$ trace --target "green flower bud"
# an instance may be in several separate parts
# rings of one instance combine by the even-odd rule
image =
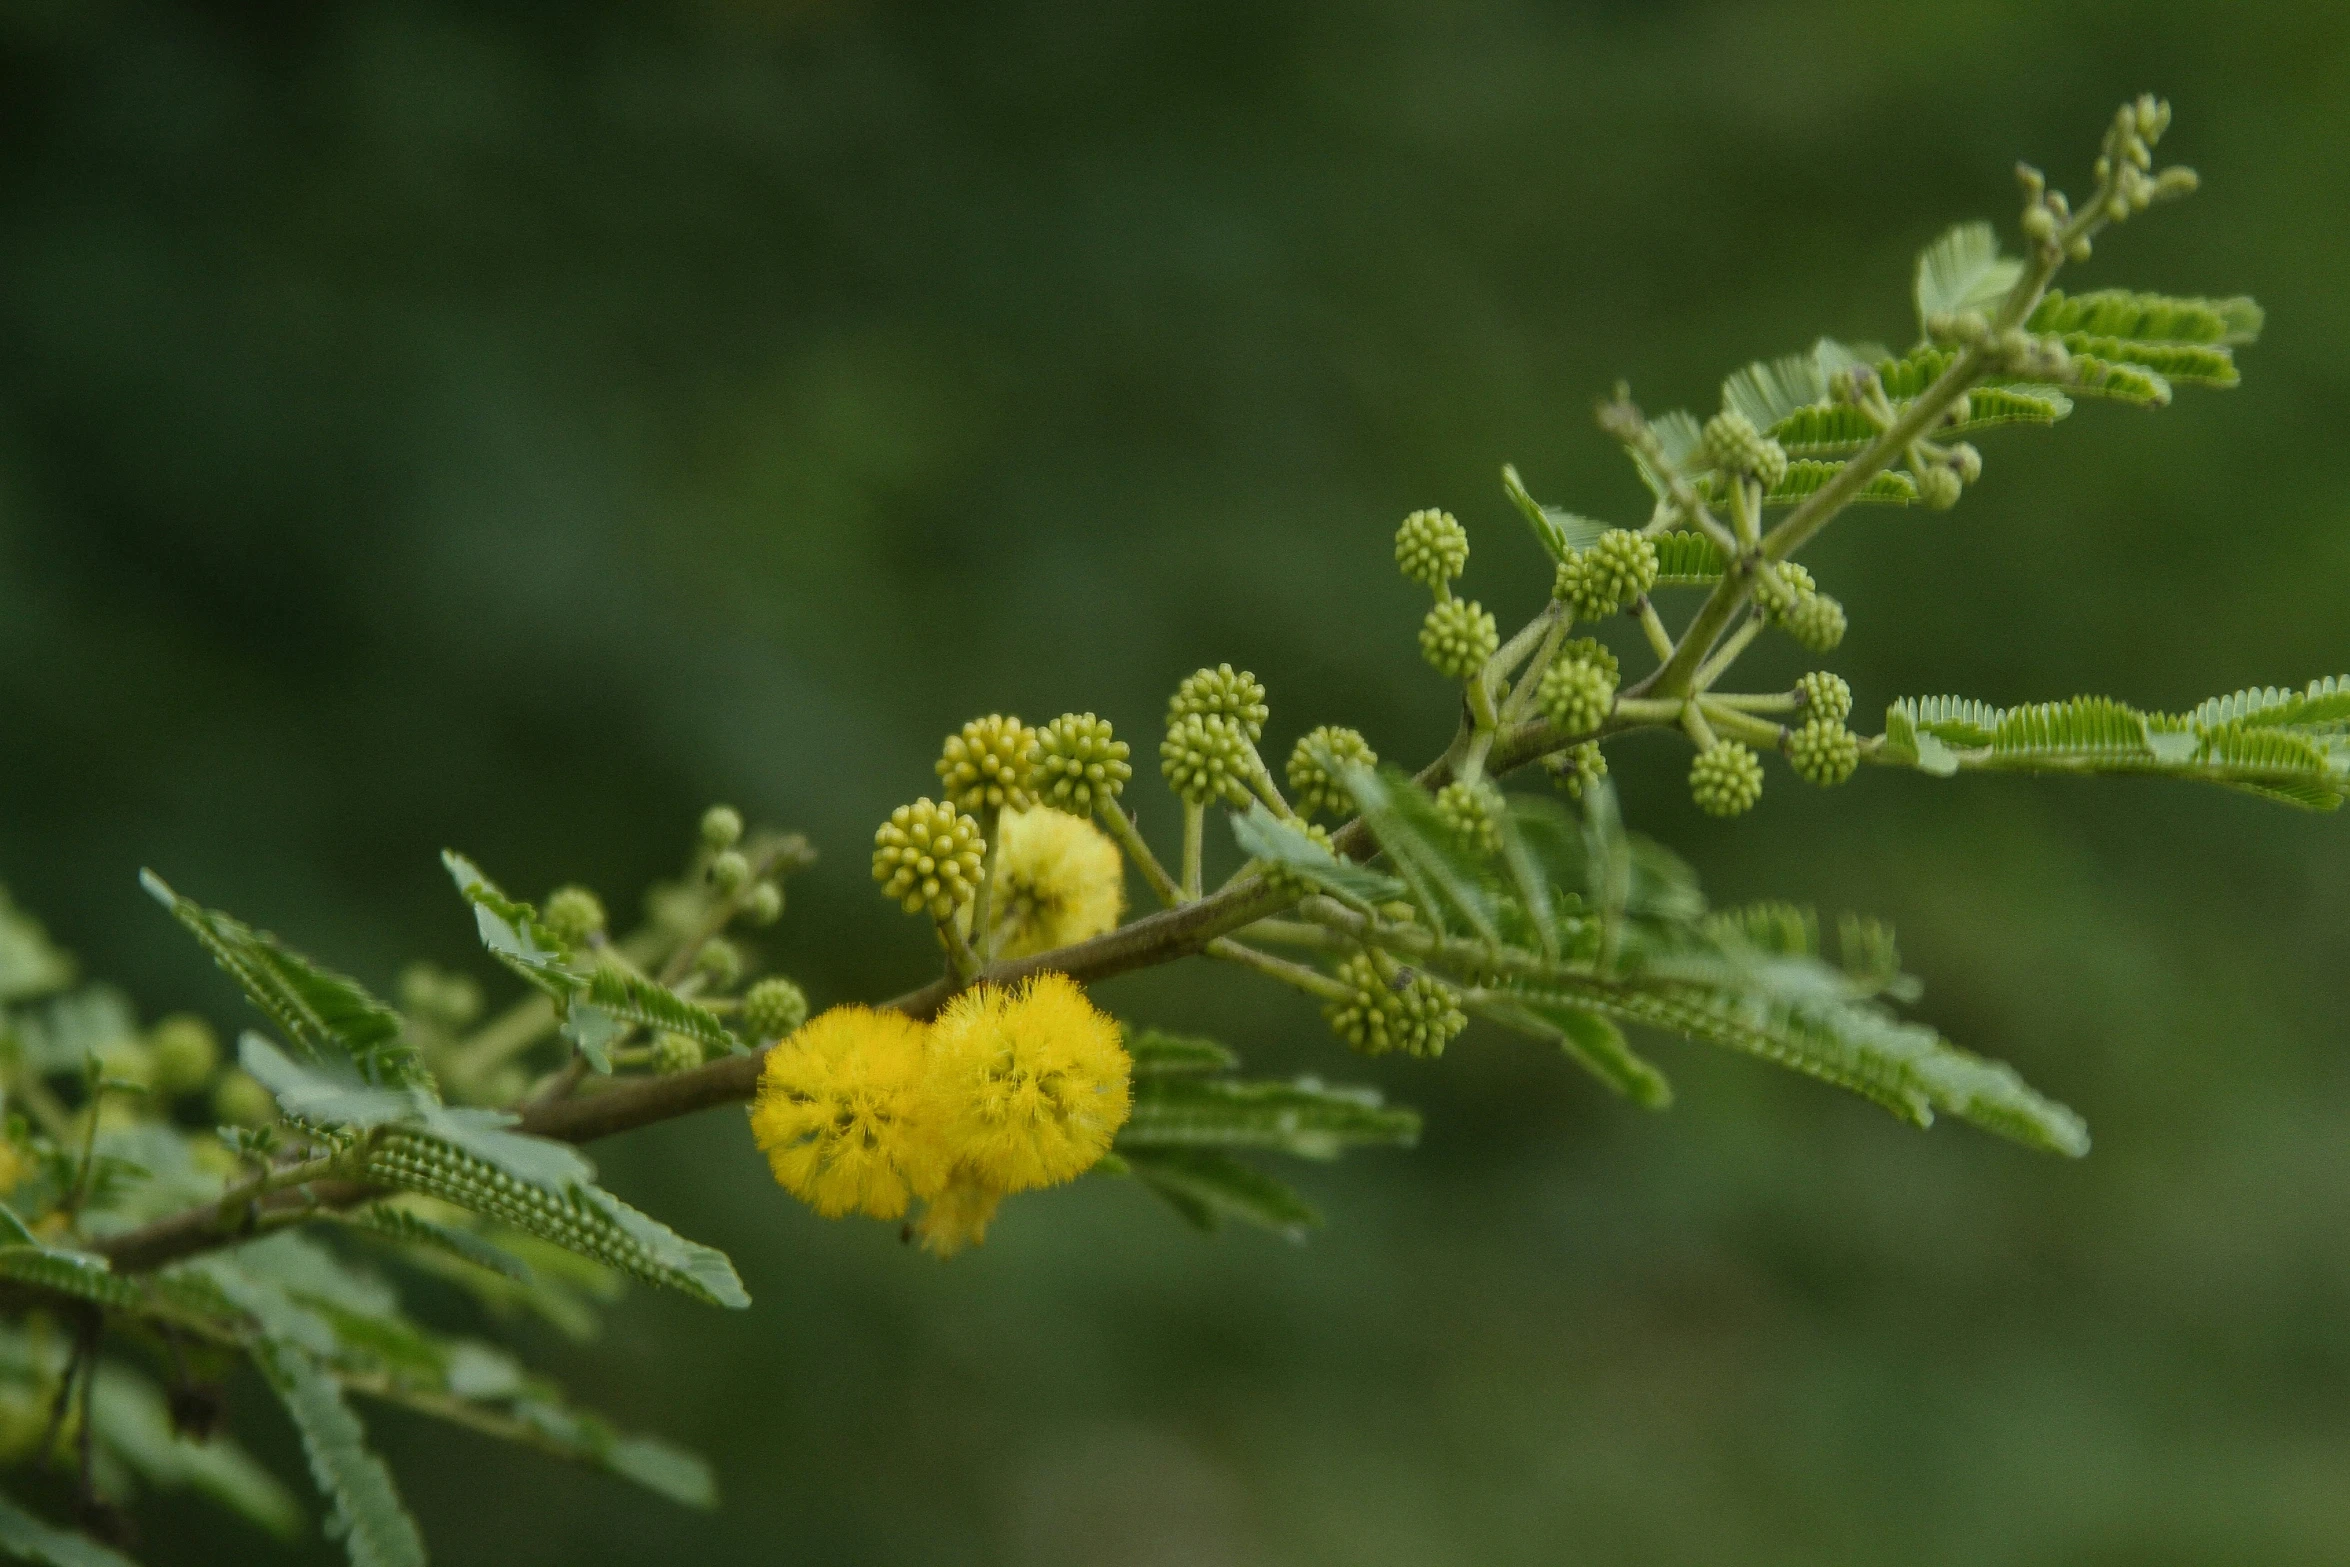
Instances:
[[[398,990],[402,1011],[446,1029],[462,1029],[479,1015],[482,1000],[478,985],[468,976],[444,972],[428,962],[409,963],[399,975]]]
[[[1434,811],[1454,835],[1487,854],[1498,853],[1500,848],[1499,817],[1503,804],[1498,792],[1488,783],[1473,784],[1456,780],[1440,789],[1434,799]]]
[[[1247,752],[1248,743],[1237,721],[1226,716],[1194,713],[1183,716],[1171,724],[1162,745],[1162,772],[1172,790],[1187,802],[1203,805],[1222,800],[1238,808],[1249,798]]]
[[[714,853],[731,848],[741,839],[744,829],[743,819],[734,808],[724,805],[713,805],[705,813],[700,822],[700,838],[705,847]]]
[[[1557,660],[1577,660],[1602,667],[1612,685],[1621,683],[1621,664],[1613,651],[1596,637],[1579,637],[1561,643],[1556,655]]]
[[[1814,718],[1840,724],[1848,718],[1852,709],[1852,694],[1848,683],[1840,676],[1831,671],[1810,671],[1799,677],[1796,687],[1806,712]]]
[[[935,767],[948,802],[967,812],[1026,809],[1034,803],[1030,764],[1035,737],[1016,717],[990,715],[965,724],[959,734],[947,738]]]
[[[184,1095],[204,1085],[212,1076],[220,1060],[216,1034],[205,1020],[188,1014],[178,1014],[159,1021],[149,1032],[148,1043],[154,1065],[155,1084],[165,1095]]]
[[[1236,670],[1227,662],[1212,669],[1202,668],[1184,679],[1170,702],[1168,720],[1170,726],[1186,716],[1224,717],[1236,723],[1252,744],[1260,739],[1270,710],[1265,701],[1265,689],[1250,672]]]
[[[1847,628],[1846,614],[1840,602],[1831,596],[1815,592],[1801,597],[1779,617],[1780,623],[1793,639],[1809,651],[1820,653],[1830,651],[1840,644]]]
[[[1946,510],[1956,505],[1961,495],[1963,486],[1960,475],[1947,466],[1932,463],[1914,476],[1922,503],[1931,510]]]
[[[751,888],[742,905],[743,916],[752,924],[762,926],[773,924],[782,914],[785,902],[782,888],[774,881],[762,881]]]
[[[1570,657],[1555,660],[1544,674],[1537,691],[1540,708],[1555,726],[1569,734],[1587,734],[1599,728],[1613,708],[1617,687],[1615,672],[1600,664]]]
[[[1452,679],[1465,680],[1478,673],[1500,645],[1495,617],[1470,600],[1448,599],[1435,604],[1426,616],[1418,640],[1423,657],[1437,672]]]
[[[705,941],[695,954],[693,970],[708,980],[713,987],[722,990],[731,986],[741,977],[743,962],[739,949],[722,937],[713,936]]]
[[[1334,976],[1351,991],[1346,1000],[1325,1002],[1324,1019],[1341,1040],[1365,1055],[1377,1056],[1399,1051],[1425,1058],[1440,1057],[1447,1044],[1465,1028],[1467,1021],[1450,988],[1426,976],[1414,976],[1399,989],[1389,986],[1369,955],[1356,955],[1339,964]]]
[[[1291,899],[1300,899],[1318,890],[1315,886],[1289,867],[1273,861],[1264,865],[1263,870],[1268,887]],[[1319,824],[1304,824],[1301,829],[1313,842],[1335,854],[1335,850],[1328,830]]]
[[[1469,541],[1464,527],[1447,511],[1425,509],[1414,511],[1404,519],[1395,536],[1395,561],[1402,575],[1435,591],[1462,573],[1469,556]]]
[[[213,1111],[222,1123],[255,1128],[270,1124],[278,1118],[278,1108],[274,1098],[262,1084],[244,1072],[233,1070],[221,1077],[215,1087],[212,1098]]]
[[[1111,723],[1089,713],[1061,715],[1036,731],[1030,757],[1032,787],[1043,803],[1069,814],[1089,817],[1098,806],[1117,799],[1132,774],[1130,745],[1115,738]]]
[[[2092,240],[2086,235],[2081,235],[2069,243],[2066,248],[2067,259],[2075,263],[2083,263],[2091,259],[2093,252]]]
[[[1971,486],[1979,482],[1982,471],[1982,459],[1978,449],[1968,442],[1958,442],[1949,449],[1952,468],[1965,486]]]
[[[157,1065],[152,1052],[144,1042],[130,1037],[110,1041],[97,1047],[94,1052],[101,1075],[140,1089],[153,1089],[157,1083]]]
[[[721,896],[731,896],[742,889],[749,881],[751,869],[748,859],[738,850],[729,849],[714,856],[707,867],[708,879]]]
[[[2054,216],[2043,206],[2035,205],[2025,210],[2021,222],[2021,229],[2025,237],[2037,243],[2045,243],[2053,239],[2056,228]]]
[[[1838,721],[1814,717],[1790,733],[1785,743],[1786,754],[1795,771],[1809,782],[1824,787],[1844,783],[1857,768],[1859,753],[1859,738]]]
[[[806,1020],[809,1010],[808,1002],[800,987],[787,978],[778,976],[764,979],[751,986],[742,998],[741,1017],[746,1028],[754,1039],[764,1042],[785,1037],[797,1030]]]
[[[1775,487],[1785,476],[1789,459],[1779,442],[1760,431],[1746,416],[1733,410],[1723,410],[1705,424],[1702,444],[1709,463],[1729,474],[1757,478],[1766,492]]]
[[[1696,756],[1688,777],[1693,797],[1701,810],[1718,817],[1734,817],[1750,810],[1762,795],[1764,776],[1761,762],[1752,748],[1736,741],[1719,741]]]
[[[1292,750],[1286,766],[1286,777],[1297,809],[1308,817],[1326,812],[1342,816],[1352,814],[1356,806],[1343,785],[1316,760],[1315,751],[1326,752],[1334,764],[1374,767],[1379,759],[1359,731],[1341,726],[1322,725],[1300,739]]]
[[[1554,584],[1554,596],[1570,605],[1583,619],[1601,620],[1620,612],[1655,586],[1659,565],[1654,543],[1637,533],[1622,529],[1609,529],[1590,548],[1573,553],[1559,567]]]
[[[942,920],[973,896],[987,847],[973,818],[925,798],[896,809],[876,833],[872,870],[884,893],[910,914],[926,912]]]
[[[687,1071],[703,1064],[704,1054],[702,1043],[690,1036],[673,1032],[661,1032],[652,1042],[650,1064],[655,1072],[666,1075]]]
[[[1544,756],[1543,764],[1554,780],[1573,798],[1580,799],[1589,787],[1607,775],[1608,768],[1604,753],[1597,741],[1587,741]]]
[[[606,911],[596,895],[585,887],[567,886],[550,893],[544,906],[542,917],[546,925],[568,945],[582,944],[606,927]]]

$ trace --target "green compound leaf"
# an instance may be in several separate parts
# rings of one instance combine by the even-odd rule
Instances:
[[[419,1530],[402,1504],[388,1467],[366,1447],[364,1430],[332,1375],[301,1350],[265,1338],[253,1347],[253,1359],[296,1427],[320,1490],[334,1505],[328,1533],[341,1537],[353,1567],[423,1567],[427,1557]]]
[[[2174,297],[2117,290],[2098,291],[2071,296],[2053,287],[2045,294],[2027,322],[2030,330],[2040,333],[2080,333],[2150,344],[2196,344],[2238,346],[2256,341],[2264,325],[2264,313],[2257,303],[2246,297],[2215,299]]]
[[[492,956],[528,983],[560,1001],[569,998],[579,987],[582,979],[568,967],[568,956],[561,941],[540,922],[534,906],[509,897],[466,857],[452,850],[443,850],[442,859],[460,893],[474,909],[479,936]]]
[[[1711,587],[1719,582],[1727,568],[1727,561],[1721,549],[1710,537],[1696,531],[1674,530],[1650,536],[1659,558],[1658,587]]]
[[[394,1203],[374,1203],[338,1216],[340,1224],[413,1246],[426,1247],[520,1284],[530,1284],[534,1278],[527,1264],[507,1251],[471,1231],[432,1221]]]
[[[1216,1150],[1201,1148],[1136,1149],[1124,1157],[1128,1172],[1200,1230],[1212,1232],[1227,1218],[1262,1227],[1293,1241],[1302,1241],[1308,1231],[1321,1225],[1322,1214],[1286,1184]]]
[[[716,1014],[653,981],[612,968],[599,968],[587,985],[585,1001],[610,1017],[660,1030],[682,1034],[721,1054],[740,1054],[746,1049],[741,1039],[728,1030]]]
[[[1971,311],[1988,314],[2002,302],[2023,273],[2023,261],[2000,255],[1996,235],[1990,224],[1978,221],[1954,226],[1923,251],[1918,258],[1914,294],[1922,334],[1933,317]]]
[[[1415,1111],[1385,1106],[1377,1091],[1366,1087],[1329,1087],[1310,1077],[1288,1083],[1176,1078],[1145,1079],[1134,1084],[1133,1113],[1114,1144],[1122,1155],[1136,1149],[1175,1147],[1269,1148],[1320,1161],[1335,1158],[1345,1147],[1363,1145],[1411,1146],[1417,1140],[1421,1119]]]
[[[708,1462],[690,1451],[654,1437],[622,1435],[598,1416],[567,1406],[541,1390],[516,1396],[506,1412],[528,1436],[531,1444],[567,1460],[614,1474],[680,1505],[707,1510],[717,1504],[717,1486]]]
[[[16,1245],[0,1248],[0,1278],[77,1298],[111,1309],[126,1310],[141,1306],[145,1297],[137,1283],[112,1272],[104,1257],[44,1247]]]
[[[1373,904],[1403,896],[1406,884],[1340,857],[1292,825],[1276,818],[1262,802],[1252,800],[1247,811],[1231,815],[1232,832],[1242,852],[1255,859],[1281,865],[1309,884],[1352,903]]]
[[[138,1567],[132,1560],[84,1536],[59,1529],[18,1506],[4,1495],[0,1495],[0,1552],[17,1561],[39,1564],[43,1567]]]
[[[1493,1022],[1556,1043],[1566,1054],[1612,1090],[1647,1109],[1664,1110],[1672,1104],[1672,1089],[1662,1073],[1632,1050],[1620,1029],[1605,1016],[1567,998],[1539,993],[1513,991],[1470,1002],[1471,1010]]]
[[[142,885],[189,930],[254,1003],[313,1062],[347,1062],[369,1083],[381,1086],[430,1085],[431,1075],[414,1048],[402,1039],[399,1015],[351,980],[320,967],[265,932],[256,931],[224,913],[206,908],[176,893],[150,870],[141,872]]]
[[[228,1437],[216,1434],[202,1443],[182,1438],[176,1433],[165,1397],[145,1378],[124,1367],[109,1362],[100,1367],[92,1393],[93,1430],[99,1441],[151,1486],[200,1491],[281,1540],[291,1540],[306,1522],[301,1508],[287,1488]]]
[[[1514,465],[1505,465],[1501,471],[1505,493],[1527,523],[1534,536],[1554,562],[1563,562],[1572,552],[1589,548],[1611,525],[1537,502],[1527,490]]]
[[[1499,941],[1493,870],[1458,839],[1436,813],[1432,799],[1410,778],[1396,769],[1337,763],[1335,768],[1377,841],[1409,887],[1413,900],[1439,924]]]
[[[2237,385],[2241,379],[2230,348],[2195,344],[2148,344],[2082,333],[2065,333],[2060,339],[2078,362],[2099,363],[2114,362],[2136,367],[2169,382],[2195,384],[2221,388]]]
[[[1228,1072],[1239,1067],[1240,1057],[1220,1043],[1204,1038],[1175,1035],[1151,1027],[1128,1039],[1125,1045],[1131,1058],[1133,1074],[1138,1077]]]

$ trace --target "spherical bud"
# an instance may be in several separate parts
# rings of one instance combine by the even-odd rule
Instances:
[[[786,902],[781,887],[773,881],[762,881],[750,889],[743,900],[742,915],[752,924],[762,926],[773,924],[782,914]]]
[[[1608,768],[1604,753],[1596,741],[1587,741],[1544,756],[1543,763],[1555,782],[1573,798],[1580,799],[1589,787],[1607,775]]]
[[[1939,464],[1930,464],[1915,476],[1920,499],[1931,510],[1948,510],[1959,500],[1963,488],[1960,476],[1949,467]]]
[[[1334,765],[1372,767],[1378,763],[1376,754],[1358,730],[1325,724],[1298,740],[1286,764],[1286,776],[1296,808],[1307,817],[1326,812],[1342,816],[1352,814],[1356,806],[1342,783],[1317,760],[1317,752],[1327,755]]]
[[[1847,616],[1841,603],[1830,595],[1815,592],[1799,598],[1779,618],[1779,623],[1798,644],[1815,653],[1830,652],[1841,643],[1847,628]]]
[[[787,978],[778,976],[764,979],[751,986],[742,998],[741,1019],[754,1040],[766,1041],[783,1038],[798,1029],[808,1016],[808,1002],[800,987]]]
[[[278,1118],[278,1108],[274,1098],[260,1082],[241,1071],[230,1071],[215,1086],[212,1098],[212,1110],[222,1123],[250,1127],[260,1127],[271,1123]]]
[[[1263,867],[1267,886],[1287,898],[1300,899],[1317,890],[1314,885],[1288,867],[1278,863],[1268,863]],[[1305,835],[1322,848],[1335,854],[1335,850],[1328,830],[1319,824],[1303,824],[1302,829]]]
[[[1413,976],[1399,989],[1388,984],[1369,955],[1357,955],[1340,964],[1333,976],[1349,989],[1347,998],[1324,1003],[1325,1020],[1340,1039],[1359,1052],[1373,1056],[1399,1051],[1426,1058],[1437,1057],[1467,1022],[1449,987],[1425,976]]]
[[[1546,670],[1538,688],[1538,700],[1542,711],[1557,728],[1568,734],[1586,734],[1598,729],[1612,709],[1617,689],[1616,673],[1602,665],[1574,658],[1560,658]]]
[[[1847,681],[1829,670],[1809,671],[1797,679],[1796,688],[1805,712],[1814,718],[1840,724],[1848,718],[1852,709],[1852,693]]]
[[[1204,668],[1183,679],[1169,704],[1169,724],[1187,716],[1220,717],[1234,721],[1252,744],[1261,738],[1269,713],[1264,686],[1249,672],[1236,670],[1228,662],[1211,669]]]
[[[1762,764],[1753,749],[1738,741],[1720,741],[1697,754],[1688,777],[1692,794],[1700,809],[1717,817],[1735,817],[1752,808],[1762,794],[1764,779]]]
[[[1189,803],[1204,805],[1220,800],[1236,807],[1245,805],[1248,798],[1248,741],[1238,723],[1229,717],[1193,713],[1172,722],[1161,747],[1162,772],[1172,791]]]
[[[1033,805],[1030,761],[1035,737],[1015,716],[991,715],[965,724],[959,734],[947,738],[935,767],[948,802],[967,812],[1022,810]]]
[[[896,809],[876,833],[872,869],[886,896],[898,902],[907,914],[926,912],[942,920],[973,895],[987,848],[974,819],[926,798]]]
[[[1593,664],[1603,669],[1611,683],[1621,684],[1621,664],[1615,653],[1596,637],[1581,637],[1564,641],[1557,650],[1556,659],[1560,661],[1575,660]]]
[[[1450,678],[1465,680],[1477,674],[1498,648],[1499,640],[1496,618],[1472,600],[1450,599],[1432,606],[1419,633],[1419,644],[1423,657],[1437,672]]]
[[[2067,259],[2075,263],[2084,263],[2091,259],[2094,247],[2088,235],[2081,235],[2072,240],[2066,248]]]
[[[1111,723],[1089,713],[1061,715],[1036,731],[1031,753],[1031,785],[1041,802],[1069,814],[1088,817],[1098,807],[1116,799],[1132,775],[1129,743],[1116,739]]]
[[[1425,509],[1414,511],[1404,519],[1395,536],[1395,561],[1403,576],[1435,590],[1461,574],[1469,557],[1469,540],[1464,527],[1447,511]]]
[[[705,847],[714,853],[731,848],[741,839],[744,829],[743,819],[735,809],[726,805],[713,805],[705,813],[700,822],[700,838]]]
[[[704,1052],[702,1044],[692,1036],[673,1032],[662,1032],[656,1036],[650,1048],[650,1065],[657,1074],[668,1075],[690,1070],[703,1064]]]
[[[1838,721],[1815,717],[1791,732],[1785,743],[1786,754],[1795,771],[1809,782],[1824,787],[1843,783],[1852,775],[1859,761],[1859,738]]]
[[[143,1041],[123,1037],[98,1046],[94,1052],[101,1073],[105,1077],[140,1090],[150,1090],[157,1086],[157,1067],[153,1053]]]
[[[1759,430],[1746,416],[1733,410],[1723,410],[1706,423],[1703,434],[1704,451],[1710,464],[1730,474],[1759,478],[1766,492],[1784,478],[1787,466],[1787,455],[1778,442]]]
[[[584,887],[566,886],[550,894],[545,903],[542,916],[545,923],[566,944],[575,945],[583,943],[606,927],[606,911],[596,895]]]
[[[179,1095],[191,1092],[209,1081],[220,1061],[216,1035],[208,1023],[194,1015],[178,1014],[159,1021],[149,1032],[148,1044],[154,1066],[154,1085],[165,1095]]]
[[[1982,470],[1982,459],[1978,449],[1968,442],[1960,442],[1951,446],[1949,454],[1952,468],[1963,483],[1970,486],[1980,481]]]
[[[1774,622],[1781,622],[1785,612],[1804,598],[1817,592],[1815,580],[1806,567],[1790,561],[1781,563],[1774,570],[1766,566],[1757,580],[1757,594]]]
[[[1651,540],[1625,529],[1609,529],[1590,548],[1574,553],[1559,568],[1553,593],[1584,619],[1597,620],[1616,614],[1653,588],[1658,574],[1658,556]]]
[[[731,896],[744,888],[750,879],[751,869],[748,859],[738,850],[730,849],[719,853],[712,858],[707,869],[708,880],[721,896]]]
[[[2037,243],[2045,243],[2053,239],[2056,231],[2056,223],[2053,215],[2045,206],[2035,205],[2024,211],[2021,221],[2021,229],[2025,237]]]
[[[1456,837],[1487,854],[1498,853],[1500,848],[1499,818],[1504,802],[1490,784],[1456,781],[1441,788],[1434,798],[1435,814]]]
[[[743,962],[739,949],[722,937],[713,936],[705,941],[695,954],[693,971],[704,977],[714,987],[722,990],[731,986],[741,977]]]

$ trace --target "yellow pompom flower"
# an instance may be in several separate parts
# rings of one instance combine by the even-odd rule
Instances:
[[[1046,972],[1013,989],[977,985],[951,1001],[932,1027],[931,1088],[937,1123],[964,1179],[1005,1192],[1059,1184],[1085,1172],[1106,1152],[1131,1110],[1130,1065],[1116,1021],[1093,1006],[1080,987],[1066,975]]]
[[[988,1228],[1005,1193],[958,1174],[938,1195],[930,1199],[911,1227],[925,1250],[941,1258],[952,1257],[967,1247],[983,1243]]]
[[[1094,937],[1114,928],[1124,908],[1123,862],[1116,844],[1092,822],[1045,807],[1005,814],[1001,823],[1002,848],[993,900],[998,958],[1019,958]]]
[[[845,1005],[828,1010],[767,1053],[750,1117],[754,1137],[781,1185],[827,1218],[858,1211],[884,1220],[901,1218],[912,1198],[933,1196],[945,1183],[947,1162],[927,1119],[925,1028],[901,1013]]]

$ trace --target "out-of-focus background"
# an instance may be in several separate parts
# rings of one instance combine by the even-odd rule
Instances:
[[[1512,459],[1544,498],[1632,522],[1647,503],[1587,411],[1619,374],[1653,408],[1711,406],[1724,371],[1826,334],[1908,341],[1910,256],[1955,218],[2012,219],[2019,155],[2075,188],[2115,103],[2161,90],[2206,193],[2119,230],[2077,282],[2260,296],[2271,324],[2240,389],[1986,441],[1986,481],[1951,515],[1856,515],[1808,557],[1854,615],[1838,666],[1871,716],[1893,695],[1951,690],[2005,702],[2104,690],[2159,707],[2350,667],[2350,513],[2339,460],[2350,401],[2350,11],[2337,4],[1345,4],[218,4],[0,4],[0,881],[145,1008],[245,1022],[231,989],[135,887],[142,864],[385,988],[409,957],[479,965],[435,852],[459,845],[524,893],[579,878],[627,909],[718,798],[821,846],[768,955],[823,1003],[898,991],[929,971],[929,937],[873,894],[864,852],[885,810],[926,790],[937,737],[974,713],[1100,710],[1144,744],[1181,673],[1229,659],[1270,684],[1276,740],[1336,720],[1415,760],[1449,733],[1449,698],[1413,656],[1418,600],[1387,560],[1403,512],[1444,504],[1475,534],[1470,591],[1525,613],[1549,579],[1494,477]],[[1302,1173],[1332,1223],[1309,1244],[1195,1234],[1109,1180],[1014,1202],[985,1249],[942,1266],[873,1224],[820,1222],[770,1184],[732,1112],[599,1147],[611,1185],[736,1255],[758,1305],[736,1316],[638,1293],[593,1348],[530,1342],[591,1403],[713,1454],[727,1500],[706,1516],[389,1412],[373,1417],[444,1563],[1272,1564],[2337,1562],[2350,1533],[2350,824],[2186,786],[1867,776],[1831,796],[1775,771],[1762,808],[1731,826],[1697,817],[1668,742],[1617,755],[1629,815],[1697,860],[1718,898],[1779,894],[1892,916],[1934,1022],[2082,1109],[2099,1145],[2074,1166],[1951,1127],[1921,1135],[1823,1087],[1663,1041],[1680,1106],[1648,1117],[1520,1041],[1473,1032],[1439,1065],[1347,1060],[1304,1001],[1219,970],[1116,981],[1100,997],[1129,1016],[1223,1036],[1260,1066],[1374,1080],[1429,1114],[1424,1147]],[[161,1512],[144,1552],[153,1563],[314,1561],[196,1510]],[[289,1479],[300,1459],[250,1388],[244,1422]]]

